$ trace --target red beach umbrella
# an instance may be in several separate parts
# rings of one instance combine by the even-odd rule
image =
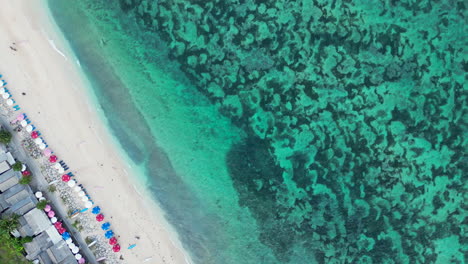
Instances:
[[[96,216],[96,220],[99,222],[103,221],[104,219],[104,215],[103,214],[99,214]]]
[[[62,181],[67,182],[70,180],[70,176],[68,174],[64,174],[63,176],[62,174]]]
[[[62,227],[58,229],[59,234],[61,235],[66,232],[66,229]]]
[[[115,245],[114,245],[112,249],[114,253],[115,252],[119,252],[120,250],[120,246],[121,245],[117,244]]]
[[[116,245],[117,243],[117,238],[116,237],[112,237],[109,241],[109,244],[112,245]]]
[[[32,133],[31,131],[31,138],[35,139],[38,138],[39,135],[37,131],[33,131]]]
[[[30,176],[31,174],[31,172],[27,170],[26,170],[22,172],[22,175],[25,176]]]
[[[58,156],[53,155],[49,157],[49,162],[54,163],[56,162],[58,158],[56,157]]]
[[[56,229],[58,229],[62,228],[62,223],[61,222],[57,222],[53,224]]]

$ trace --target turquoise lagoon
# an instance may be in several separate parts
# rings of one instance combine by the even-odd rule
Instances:
[[[52,15],[78,58],[108,125],[125,153],[142,171],[141,179],[164,210],[184,245],[197,263],[464,263],[468,241],[467,193],[466,168],[467,95],[466,82],[467,61],[466,52],[466,4],[462,1],[246,1],[128,0],[114,1],[92,0],[47,0]]]

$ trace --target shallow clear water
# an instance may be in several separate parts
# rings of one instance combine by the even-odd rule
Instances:
[[[466,78],[466,5],[461,1],[401,1],[397,2],[363,1],[184,1],[180,0],[140,1],[48,0],[55,20],[70,43],[91,83],[109,125],[128,156],[146,172],[144,179],[197,263],[463,263],[467,248],[467,201],[466,164],[467,99]]]

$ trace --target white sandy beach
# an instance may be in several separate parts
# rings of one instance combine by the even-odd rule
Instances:
[[[108,130],[102,123],[87,94],[86,83],[70,50],[50,19],[42,1],[15,0],[0,0],[0,72],[8,83],[8,88],[21,109],[18,113],[27,113],[32,122],[40,131],[55,154],[69,165],[79,182],[85,185],[94,202],[101,207],[106,217],[111,223],[122,247],[122,251],[116,254],[123,255],[123,263],[186,263],[187,259],[175,233],[170,228],[160,212],[155,211],[155,205],[141,196],[134,188],[134,181],[130,167],[126,164],[113,144]],[[127,246],[134,243],[138,245],[129,251]],[[10,46],[15,47],[16,51],[12,50]]]

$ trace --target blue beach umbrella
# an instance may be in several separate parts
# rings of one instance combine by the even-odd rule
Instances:
[[[110,230],[105,233],[105,237],[108,239],[112,238],[114,235],[113,231],[111,230]]]
[[[71,238],[69,233],[68,232],[64,232],[62,235],[62,238],[65,240],[69,239],[70,238]]]
[[[99,214],[101,210],[99,206],[97,206],[92,209],[92,213],[97,215],[98,214]]]
[[[103,229],[101,230],[108,230],[109,229],[111,224],[109,222],[105,222],[107,223],[102,224],[101,228]]]

